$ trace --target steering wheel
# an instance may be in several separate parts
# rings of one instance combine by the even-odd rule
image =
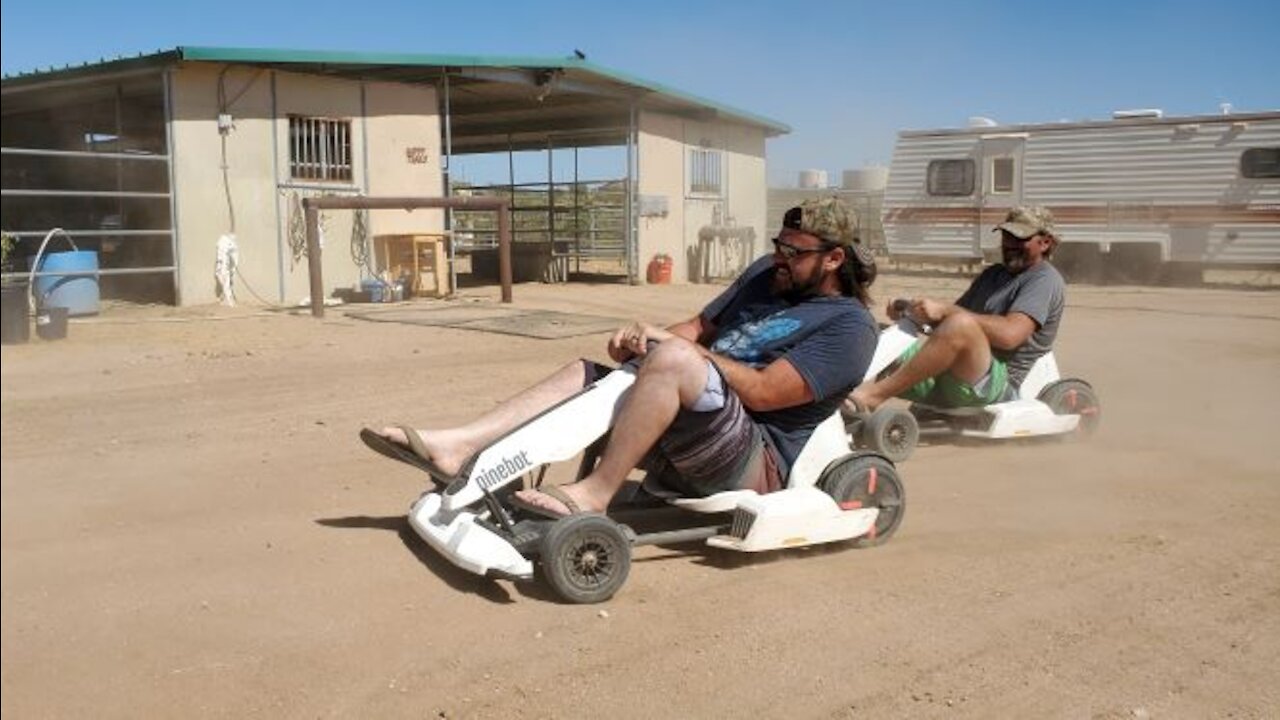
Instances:
[[[898,314],[897,325],[901,330],[912,335],[928,335],[933,327],[929,324],[916,321],[909,313],[911,302],[909,298],[894,298],[891,304],[892,309]]]

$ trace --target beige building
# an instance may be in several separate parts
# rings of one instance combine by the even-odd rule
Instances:
[[[313,195],[440,196],[462,192],[508,193],[516,203],[516,243],[539,244],[562,261],[604,257],[616,261],[619,274],[644,283],[649,262],[659,255],[670,256],[675,283],[730,276],[766,249],[765,140],[789,131],[784,125],[571,58],[498,58],[185,47],[152,55],[6,77],[3,81],[3,224],[29,256],[53,227],[63,227],[81,249],[98,250],[103,296],[198,305],[218,299],[218,253],[234,244],[238,300],[293,305],[309,294],[300,200]],[[322,218],[325,292],[358,285],[382,269],[373,238],[383,234],[453,233],[452,247],[461,257],[492,242],[483,220],[432,211],[326,212]],[[466,191],[450,180],[450,163],[468,155],[617,147],[626,167],[607,183],[547,182],[532,190],[517,183]]]

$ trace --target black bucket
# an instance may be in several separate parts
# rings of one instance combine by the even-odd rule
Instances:
[[[0,344],[19,344],[28,342],[30,335],[30,328],[28,316],[28,310],[27,287],[26,283],[5,284],[0,290]]]
[[[52,340],[65,339],[67,332],[69,309],[65,307],[44,307],[36,314],[36,327],[37,335],[43,340]]]

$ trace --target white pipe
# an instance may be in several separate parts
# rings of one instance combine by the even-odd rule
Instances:
[[[40,266],[40,260],[47,245],[52,238],[57,233],[61,233],[67,240],[75,251],[79,250],[70,234],[63,229],[59,227],[51,230],[46,234],[39,248],[31,267],[28,279],[28,308],[31,313],[36,313],[37,309],[34,299],[34,278]]]

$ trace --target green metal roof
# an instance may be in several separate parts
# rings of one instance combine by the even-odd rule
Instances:
[[[717,119],[759,127],[770,137],[791,132],[786,124],[598,65],[577,57],[492,56],[334,51],[259,48],[181,47],[130,58],[121,58],[5,76],[2,83],[6,94],[54,82],[171,65],[186,61],[226,63],[285,68],[296,67],[298,72],[311,72],[355,78],[404,82],[434,82],[447,72],[454,83],[456,78],[465,82],[470,71],[472,80],[503,84],[503,78],[485,77],[483,71],[549,72],[567,88],[571,84],[575,92],[637,103],[640,107],[706,119]]]

